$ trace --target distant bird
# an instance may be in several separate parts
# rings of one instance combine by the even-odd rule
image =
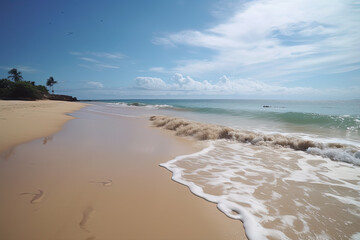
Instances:
[[[73,32],[69,32],[65,35],[68,36],[73,34]]]

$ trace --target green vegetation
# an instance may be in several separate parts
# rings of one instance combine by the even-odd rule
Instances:
[[[4,78],[5,79],[0,79],[0,99],[19,99],[30,100],[43,99],[48,97],[49,93],[45,86],[39,85],[35,85],[35,82],[28,81],[24,81],[20,71],[16,71],[18,70],[14,68],[8,72],[9,74],[8,79]]]
[[[57,83],[57,80],[56,82],[52,76],[48,78],[47,81],[46,85],[50,87],[48,88],[52,88],[52,92],[54,95],[54,90],[53,85]]]
[[[54,94],[54,90],[53,86],[57,83],[52,76],[47,79],[46,85],[53,91],[50,95],[48,90],[45,86],[41,85],[37,85],[32,81],[27,81],[23,80],[21,73],[15,68],[14,68],[7,72],[9,74],[8,78],[0,79],[0,99],[4,99],[13,100],[17,99],[20,100],[34,100],[43,99],[63,101],[77,101],[76,97],[65,95]]]
[[[22,75],[21,77],[21,72],[18,72],[16,68],[14,68],[9,71],[7,72],[11,75],[8,76],[8,78],[14,80],[12,81],[17,82],[23,80]]]

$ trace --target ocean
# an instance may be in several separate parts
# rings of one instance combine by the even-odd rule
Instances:
[[[231,218],[242,220],[248,239],[360,239],[360,100],[340,101],[296,101],[274,100],[106,100],[104,101],[92,101],[88,110],[131,117],[136,116],[148,117],[154,126],[170,130],[179,136],[192,137],[207,144],[204,149],[196,153],[177,157],[160,165],[173,173],[173,180],[187,186],[196,195],[217,204],[218,209]]]

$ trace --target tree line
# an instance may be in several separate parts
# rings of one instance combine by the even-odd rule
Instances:
[[[28,100],[43,99],[49,97],[49,91],[45,86],[41,85],[36,85],[34,81],[25,81],[22,76],[22,73],[15,68],[8,71],[9,76],[6,78],[0,79],[0,99],[21,99]],[[57,83],[52,76],[47,79],[46,84],[54,95],[54,85]]]

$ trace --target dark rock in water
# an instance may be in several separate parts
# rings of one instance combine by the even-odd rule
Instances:
[[[75,97],[70,96],[66,95],[51,94],[46,97],[46,98],[50,100],[68,101],[77,101],[77,98]]]
[[[272,106],[266,105],[264,105],[263,108],[270,108]]]

